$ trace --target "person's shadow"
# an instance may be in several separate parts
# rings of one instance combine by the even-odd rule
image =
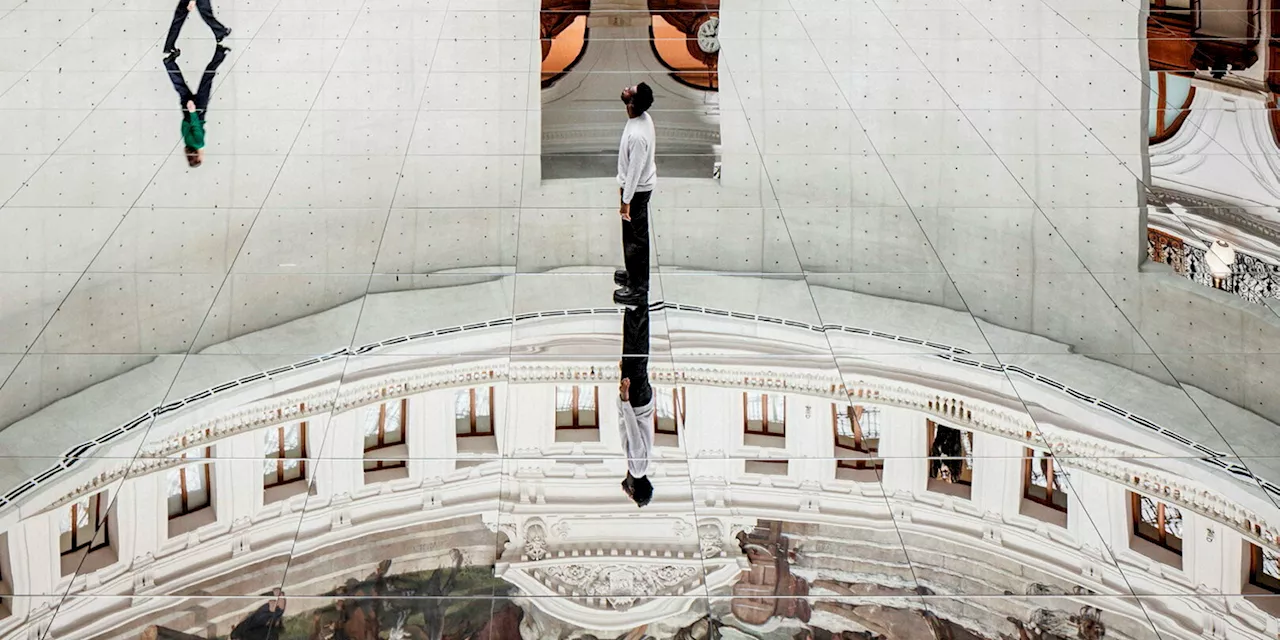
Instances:
[[[198,167],[203,163],[205,140],[205,123],[215,75],[218,68],[227,56],[228,48],[218,45],[215,49],[213,56],[203,73],[197,92],[192,93],[176,61],[176,55],[167,56],[164,60],[164,65],[178,97],[183,114],[181,129],[186,157],[190,167]]]

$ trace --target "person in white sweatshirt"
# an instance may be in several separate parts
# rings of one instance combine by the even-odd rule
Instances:
[[[637,308],[628,307],[624,312],[623,329],[623,354],[618,402],[619,426],[622,445],[627,456],[628,472],[622,483],[623,491],[641,507],[647,506],[652,498],[654,488],[648,478],[653,450],[655,399],[647,371],[649,348],[649,313],[647,304]]]
[[[625,267],[614,273],[615,283],[620,287],[613,295],[614,303],[634,307],[647,305],[649,278],[649,246],[648,207],[657,179],[655,160],[655,130],[653,121],[648,112],[654,101],[653,92],[647,84],[642,82],[622,90],[621,98],[626,107],[628,118],[620,140],[617,177],[620,194],[620,214],[622,221],[622,237]]]

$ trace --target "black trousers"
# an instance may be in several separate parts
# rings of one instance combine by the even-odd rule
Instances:
[[[650,247],[649,224],[648,219],[649,213],[648,209],[652,191],[638,192],[634,193],[630,208],[631,221],[622,220],[622,237],[625,269],[627,273],[627,286],[633,289],[647,292],[650,278],[649,267]]]
[[[179,0],[178,5],[175,11],[165,43],[164,51],[168,52],[174,49],[181,30],[189,13],[187,9],[188,0]],[[205,22],[212,30],[215,39],[220,40],[226,36],[230,30],[217,20],[214,15],[211,0],[196,0],[196,8]]]
[[[186,82],[182,72],[174,59],[165,59],[164,64],[172,84],[179,97],[180,108],[185,111],[187,101],[194,101],[198,112],[204,114],[207,110],[217,69],[226,58],[227,50],[221,47],[216,47],[212,58],[205,69],[196,93],[192,93]]]
[[[642,407],[650,402],[653,396],[648,371],[650,347],[650,316],[647,304],[634,308],[626,307],[624,311],[623,326],[623,357],[621,367],[621,376],[630,380],[629,402],[634,407]],[[635,199],[633,199],[633,221]]]

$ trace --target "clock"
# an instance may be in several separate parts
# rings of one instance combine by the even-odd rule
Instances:
[[[696,27],[695,36],[698,47],[704,54],[716,54],[720,49],[720,43],[718,37],[719,20],[718,16],[713,15],[699,21]]]

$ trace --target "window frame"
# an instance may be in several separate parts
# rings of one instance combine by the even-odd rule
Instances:
[[[590,385],[593,396],[595,411],[595,420],[593,424],[586,424],[582,422],[580,411],[580,393],[585,385],[579,384],[567,385],[568,389],[572,389],[571,408],[571,425],[560,425],[558,417],[560,411],[557,402],[554,407],[555,430],[573,430],[598,429],[600,421],[599,385]],[[566,386],[557,385],[554,389],[558,400],[559,391]]]
[[[364,471],[369,472],[407,467],[407,460],[368,459],[369,453],[407,444],[408,397],[380,402],[377,409],[378,413],[377,443],[372,446],[367,446],[363,440],[369,436],[362,433],[363,461]],[[386,442],[386,409],[389,402],[400,402],[399,425],[399,440],[394,442]]]
[[[181,508],[179,512],[169,514],[168,519],[173,520],[199,511],[212,506],[213,493],[212,480],[212,462],[212,446],[205,446],[203,458],[206,462],[185,464],[174,470],[179,474]],[[203,504],[191,507],[187,485],[187,472],[195,465],[202,467],[206,497]],[[166,510],[168,510],[168,500],[175,496],[169,493],[166,497]],[[181,459],[187,459],[187,453],[185,452],[181,455]]]
[[[670,389],[673,406],[673,416],[671,419],[674,427],[670,429],[664,429],[662,426],[662,419],[659,414],[660,413],[655,407],[654,416],[654,420],[655,434],[661,434],[678,436],[680,428],[685,424],[686,412],[687,388],[683,386],[676,388],[674,387]]]
[[[106,491],[99,491],[89,498],[90,502],[93,506],[95,520],[92,533],[87,541],[80,543],[77,538],[78,528],[77,523],[77,510],[80,506],[79,500],[73,501],[70,507],[70,548],[63,550],[61,542],[62,532],[59,530],[59,544],[60,556],[65,556],[87,550],[88,554],[110,546],[109,518],[110,514],[102,507],[102,500]],[[99,537],[99,531],[101,531],[102,542],[95,545],[94,541]],[[109,503],[105,509],[111,508]]]
[[[477,415],[476,411],[477,401],[477,391],[480,387],[472,387],[466,390],[469,395],[469,420],[470,432],[457,432],[457,424],[456,403],[454,415],[455,435],[459,437],[483,437],[495,435],[496,412],[495,399],[496,394],[493,385],[485,387],[488,392],[489,417],[490,423],[488,432],[477,431]],[[405,407],[402,407],[401,415],[405,416]]]
[[[1269,592],[1280,594],[1280,577],[1268,575],[1263,570],[1264,555],[1272,552],[1254,543],[1248,543],[1251,548],[1250,557],[1250,565],[1248,579],[1250,585]],[[1280,554],[1271,554],[1280,560]]]
[[[1185,24],[1193,33],[1199,28],[1201,21],[1201,0],[1190,0],[1188,9],[1178,7],[1170,8],[1167,0],[1150,0],[1149,11],[1153,17],[1161,21],[1171,21]]]
[[[873,439],[877,441],[874,446],[866,444],[866,438],[859,418],[867,412],[861,405],[837,402],[832,404],[832,429],[834,446],[836,451],[849,451],[868,454],[867,457],[844,458],[837,455],[837,468],[842,468],[860,470],[871,470],[882,469],[884,465],[884,459],[878,457],[879,436]],[[853,446],[841,442],[849,440],[849,436],[842,436],[839,431],[840,404],[843,404],[853,432]]]
[[[275,482],[266,482],[266,476],[264,472],[264,490],[276,487],[283,486],[307,479],[307,432],[308,422],[304,420],[298,423],[277,426],[277,434],[279,443],[276,458],[263,456],[265,461],[276,460]],[[285,443],[286,429],[295,425],[299,428],[300,444],[298,457],[286,456],[286,447]],[[288,479],[284,479],[285,469],[285,463],[290,460],[299,460],[299,477]]]
[[[769,417],[770,413],[769,392],[755,392],[747,391],[742,394],[743,412],[743,431],[745,435],[767,436],[781,438],[785,438],[786,434],[787,412],[787,396],[783,394],[773,394],[782,396],[781,429],[779,433],[768,430],[771,424]],[[751,430],[749,414],[750,398],[751,393],[758,393],[761,398],[761,423],[760,430]]]
[[[1140,539],[1180,556],[1183,554],[1184,538],[1170,534],[1166,529],[1166,507],[1178,510],[1181,519],[1181,510],[1158,499],[1135,492],[1131,492],[1131,530],[1134,536]],[[1159,534],[1153,537],[1141,531],[1141,526],[1152,526],[1142,521],[1141,502],[1144,497],[1149,500],[1156,506],[1157,516],[1157,521],[1155,526]],[[1177,547],[1167,541],[1169,537],[1177,540]]]
[[[1055,479],[1059,473],[1056,467],[1056,460],[1050,451],[1042,452],[1040,457],[1036,456],[1037,451],[1029,446],[1025,451],[1023,470],[1023,498],[1027,500],[1054,510],[1066,513],[1069,507],[1069,493],[1065,490],[1060,490],[1055,487]],[[1031,483],[1033,464],[1041,460],[1047,460],[1048,464],[1045,473],[1047,487],[1040,487]],[[1033,494],[1031,490],[1033,486],[1045,490],[1045,497],[1040,497]],[[1061,494],[1066,504],[1060,505],[1053,501],[1055,494]]]
[[[972,438],[972,432],[962,429],[939,423],[929,418],[928,422],[926,460],[930,462],[935,459],[932,453],[938,426],[958,431],[961,435],[962,441],[966,437]],[[960,477],[954,479],[951,484],[972,487],[972,477],[974,469],[971,464],[966,464],[968,457],[963,455],[963,446],[961,454],[962,468]],[[925,467],[928,474],[928,478],[933,479],[930,471],[931,463]]]

